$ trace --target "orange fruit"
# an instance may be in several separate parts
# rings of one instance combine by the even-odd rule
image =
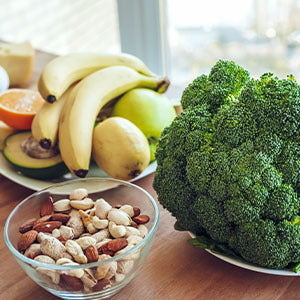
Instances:
[[[34,117],[37,112],[41,107],[45,101],[44,100],[39,93],[39,92],[27,89],[9,89],[0,93],[0,119],[8,125],[16,129],[23,130],[30,129],[32,121]]]

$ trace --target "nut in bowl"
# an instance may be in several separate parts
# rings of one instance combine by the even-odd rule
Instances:
[[[54,185],[33,194],[21,202],[12,212],[6,222],[4,232],[5,242],[19,264],[31,279],[51,293],[64,299],[105,299],[120,291],[134,277],[148,254],[158,225],[159,213],[155,200],[145,190],[128,182],[106,178],[88,178],[68,181]]]

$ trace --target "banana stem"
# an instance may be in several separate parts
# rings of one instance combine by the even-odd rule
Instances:
[[[162,93],[166,92],[170,84],[170,82],[168,78],[166,77],[163,78],[159,81],[156,89],[154,90],[157,91],[158,93]]]

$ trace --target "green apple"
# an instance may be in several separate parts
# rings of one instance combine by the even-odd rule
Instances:
[[[147,88],[137,88],[129,91],[122,96],[115,105],[112,112],[112,116],[119,116],[127,119],[136,125],[144,134],[147,138],[150,146],[151,160],[155,160],[156,145],[164,128],[171,124],[176,115],[176,112],[170,100],[164,95]]]

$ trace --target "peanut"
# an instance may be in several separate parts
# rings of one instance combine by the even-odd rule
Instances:
[[[67,223],[67,226],[73,229],[74,237],[74,238],[78,238],[84,231],[84,226],[79,213],[78,211],[74,209],[68,214],[70,215],[70,219]]]
[[[48,255],[49,256],[55,260],[57,260],[60,258],[65,257],[70,258],[70,256],[66,251],[66,247],[57,239],[51,236],[47,236],[49,237],[44,238],[41,243],[41,251],[44,255]]]
[[[40,247],[40,244],[34,243],[35,244],[31,244],[27,249],[24,254],[27,257],[33,259],[37,256],[41,254],[42,254]]]

